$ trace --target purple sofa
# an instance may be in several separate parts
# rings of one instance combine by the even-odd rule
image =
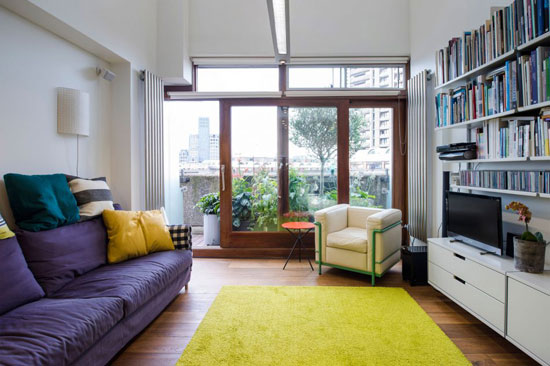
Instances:
[[[117,264],[107,264],[106,257],[107,236],[102,218],[40,232],[17,231],[17,237],[0,241],[0,276],[0,296],[9,295],[10,301],[0,299],[0,365],[105,365],[134,337],[156,318],[190,280],[192,261],[191,250],[179,250],[159,252]]]

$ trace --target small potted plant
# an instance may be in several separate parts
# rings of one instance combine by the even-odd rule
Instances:
[[[505,205],[507,210],[511,209],[517,212],[519,216],[519,220],[525,223],[525,232],[519,237],[514,237],[514,260],[515,268],[523,272],[536,273],[542,273],[544,269],[546,244],[543,239],[543,235],[539,232],[533,233],[529,231],[528,224],[531,220],[532,214],[529,210],[529,208],[522,203],[513,201],[509,205]]]
[[[195,207],[198,208],[203,215],[204,243],[207,245],[220,245],[220,226],[219,222],[220,208],[220,202],[219,193],[208,193],[200,198]]]
[[[249,229],[250,224],[252,204],[251,201],[251,193],[245,191],[233,197],[232,202],[232,223],[234,230],[239,231],[245,231]]]

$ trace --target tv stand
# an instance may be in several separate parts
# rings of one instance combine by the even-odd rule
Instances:
[[[519,272],[514,267],[513,259],[482,252],[477,248],[461,243],[450,238],[429,238],[428,243],[428,283],[521,349],[541,364],[550,366],[550,351],[547,334],[550,324],[550,271],[546,271],[542,274],[534,274]]]

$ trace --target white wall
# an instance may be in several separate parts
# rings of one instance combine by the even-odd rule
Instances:
[[[190,55],[195,57],[202,56],[274,56],[273,46],[267,10],[267,2],[263,0],[233,0],[229,1],[219,0],[190,0]]]
[[[446,45],[450,38],[461,35],[463,31],[477,28],[489,17],[491,6],[508,6],[512,0],[493,0],[489,1],[469,0],[458,1],[448,0],[410,0],[410,38],[411,74],[414,75],[425,68],[434,71],[435,65],[435,52]],[[502,195],[504,205],[513,200],[518,200],[524,202],[532,209],[534,217],[531,225],[532,229],[541,231],[550,239],[550,213],[548,200],[506,195]],[[433,170],[432,181],[435,198],[432,207],[433,217],[432,226],[433,230],[432,235],[437,236],[438,228],[441,223],[441,198],[442,192],[441,179],[442,169],[457,171],[459,166],[455,164],[444,166],[433,152],[432,157]],[[466,137],[465,130],[434,131],[433,147],[431,151],[435,152],[435,146],[452,142],[465,141]],[[507,213],[503,213],[504,231],[521,232],[522,228],[517,222],[517,217]],[[482,168],[495,169],[525,169],[525,165],[494,164],[485,166]],[[529,165],[534,169],[548,169],[548,164],[540,163]],[[429,122],[433,127],[433,109]]]
[[[409,0],[383,0],[299,0],[290,2],[290,16],[291,56],[407,56],[409,52]]]
[[[155,71],[156,65],[156,51],[157,29],[156,17],[157,11],[157,0],[29,0],[35,5],[71,26],[109,49],[114,50],[117,54],[133,63],[133,68],[148,68]]]
[[[158,74],[162,76],[165,83],[180,84],[192,84],[192,66],[189,56],[189,0],[162,0],[158,2],[157,17],[157,62]]]
[[[409,54],[408,22],[409,0],[298,0],[290,2],[290,39],[292,56],[401,56]],[[204,56],[274,56],[273,46],[268,17],[266,0],[190,0],[190,54],[195,57]]]
[[[140,139],[144,130],[141,109],[143,104],[139,88],[142,84],[139,80],[139,71],[146,68],[156,73],[157,63],[157,2],[166,0],[48,0],[0,0],[0,4],[19,10],[21,15],[34,20],[42,12],[54,19],[43,23],[55,33],[60,28],[65,38],[79,45],[80,35],[90,39],[116,56],[118,62],[111,67],[123,71],[124,75],[111,83],[119,91],[113,94],[112,139],[118,153],[111,157],[112,176],[111,183],[117,192],[114,198],[126,208],[140,209],[144,206],[143,175],[143,160],[142,143]],[[61,27],[54,22],[61,21],[66,27]]]
[[[0,60],[0,177],[7,173],[38,174],[63,173],[75,174],[76,164],[76,136],[57,135],[57,87],[69,87],[88,92],[90,96],[90,137],[80,137],[80,175],[90,177],[105,176],[110,180],[111,172],[111,141],[110,134],[111,88],[110,83],[95,76],[95,66],[110,67],[107,63],[12,13],[0,6],[0,42],[2,49]],[[3,183],[0,189],[0,211],[6,215],[11,223],[11,215]]]

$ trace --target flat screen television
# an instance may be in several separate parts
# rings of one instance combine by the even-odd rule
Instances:
[[[456,240],[498,255],[502,255],[503,242],[502,233],[502,214],[501,201],[500,197],[495,197],[455,192],[448,191],[446,195],[446,208],[447,236]]]

